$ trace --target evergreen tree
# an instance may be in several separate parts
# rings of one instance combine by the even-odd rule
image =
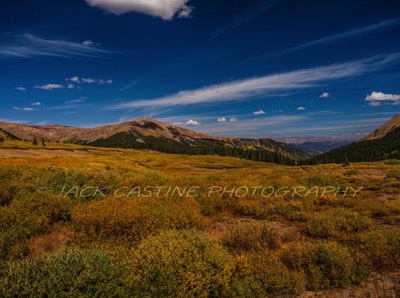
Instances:
[[[45,146],[46,146],[45,139],[42,139],[42,145]]]
[[[347,157],[346,155],[344,162],[343,160],[343,166],[345,167],[350,166],[350,162],[348,158]]]
[[[37,142],[36,136],[33,140],[32,144],[34,145],[38,145],[38,140]]]
[[[4,138],[2,137],[0,137],[0,142],[4,142]]]

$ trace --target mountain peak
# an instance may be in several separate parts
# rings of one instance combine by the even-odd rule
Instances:
[[[362,141],[366,141],[379,139],[382,138],[395,129],[395,128],[400,127],[400,114],[397,114],[397,115],[369,134],[364,138],[363,137]]]

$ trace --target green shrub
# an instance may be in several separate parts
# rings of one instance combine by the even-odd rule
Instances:
[[[344,205],[345,207],[349,207],[354,211],[359,212],[360,214],[368,216],[374,218],[379,218],[385,216],[390,215],[392,212],[391,208],[383,201],[379,200],[375,198],[364,198],[366,199],[354,200],[352,199],[347,201]]]
[[[282,252],[282,260],[289,269],[299,272],[303,272],[307,279],[307,289],[312,290],[317,290],[325,288],[339,288],[348,286],[353,283],[357,283],[362,279],[366,277],[367,273],[357,266],[348,250],[344,247],[336,243],[320,243],[316,244],[302,243],[297,243],[290,246]]]
[[[270,249],[274,249],[278,247],[280,242],[279,236],[276,230],[272,228],[265,224],[253,223],[243,223],[229,228],[224,236],[223,241],[223,245],[230,249],[238,252],[242,251],[259,250]]]
[[[13,262],[6,264],[2,275],[0,275],[0,297],[8,297],[116,297],[127,296],[126,290],[129,289],[123,285],[124,272],[118,264],[112,262],[106,254],[100,251],[93,251],[75,250],[71,252],[64,251],[44,256],[35,260],[28,260]]]
[[[207,179],[210,181],[220,181],[222,180],[221,176],[215,174],[211,174],[207,176]]]
[[[392,159],[393,160],[388,160],[384,161],[384,164],[389,165],[400,165],[400,160]]]
[[[266,203],[258,200],[239,200],[234,208],[235,213],[240,216],[253,216],[260,220],[265,219],[272,213],[271,205],[270,203]]]
[[[233,269],[232,259],[224,249],[210,241],[206,236],[198,232],[185,230],[181,231],[169,230],[171,231],[162,231],[158,236],[150,236],[140,244],[132,257],[133,267],[133,272],[135,276],[135,287],[142,297],[216,297],[221,296],[228,290],[229,282]]]
[[[18,258],[22,256],[26,253],[25,248],[25,242],[32,236],[43,234],[49,231],[52,225],[62,221],[69,221],[72,205],[69,199],[61,197],[54,197],[44,194],[35,194],[37,195],[24,199],[14,200],[9,206],[4,207],[0,207],[0,258]]]
[[[271,256],[266,255],[264,254],[256,253],[249,255],[242,255],[237,258],[235,272],[232,278],[231,285],[231,290],[230,297],[269,297],[270,294],[275,295],[297,295],[301,293],[305,290],[305,282],[304,274],[290,270],[279,260]]]
[[[394,178],[398,180],[400,180],[400,171],[391,170],[387,173],[386,177],[389,178]]]
[[[381,230],[376,230],[366,233],[364,233],[355,237],[347,244],[358,262],[370,270],[391,270],[400,267],[400,231],[393,229],[383,229]]]
[[[372,222],[370,218],[363,216],[356,212],[351,211],[346,209],[334,209],[324,213],[320,214],[313,217],[307,224],[306,231],[308,235],[319,238],[337,238],[341,239],[352,235],[352,233],[367,231],[372,227]]]

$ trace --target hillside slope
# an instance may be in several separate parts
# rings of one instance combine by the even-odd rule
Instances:
[[[61,142],[81,144],[104,147],[115,147],[158,150],[162,152],[184,154],[214,154],[239,157],[249,159],[280,162],[287,163],[291,158],[307,157],[307,154],[300,150],[294,149],[287,145],[278,143],[270,139],[221,138],[215,137],[158,121],[152,119],[142,118],[136,120],[122,123],[91,128],[83,128],[55,125],[37,126],[0,122],[0,129],[23,140],[43,139],[56,142]]]
[[[390,120],[369,134],[364,138],[363,137],[362,141],[376,140],[382,138],[395,129],[399,127],[400,127],[400,114],[398,114]]]
[[[347,161],[354,162],[370,162],[393,158],[400,158],[400,126],[396,126],[396,122],[400,120],[400,115],[398,115],[377,129],[361,141],[345,146],[338,148],[312,158],[307,161],[307,163],[315,164],[320,163],[339,163]],[[378,136],[383,136],[379,138]]]

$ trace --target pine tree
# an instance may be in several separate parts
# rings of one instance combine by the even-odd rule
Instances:
[[[36,136],[33,140],[32,144],[34,145],[38,145],[38,140],[37,142]]]
[[[350,162],[347,156],[345,156],[345,158],[343,162],[343,166],[345,167],[350,166]]]
[[[2,137],[0,137],[0,142],[4,142],[4,138]]]
[[[46,146],[45,141],[45,139],[42,139],[42,145],[45,146]]]

